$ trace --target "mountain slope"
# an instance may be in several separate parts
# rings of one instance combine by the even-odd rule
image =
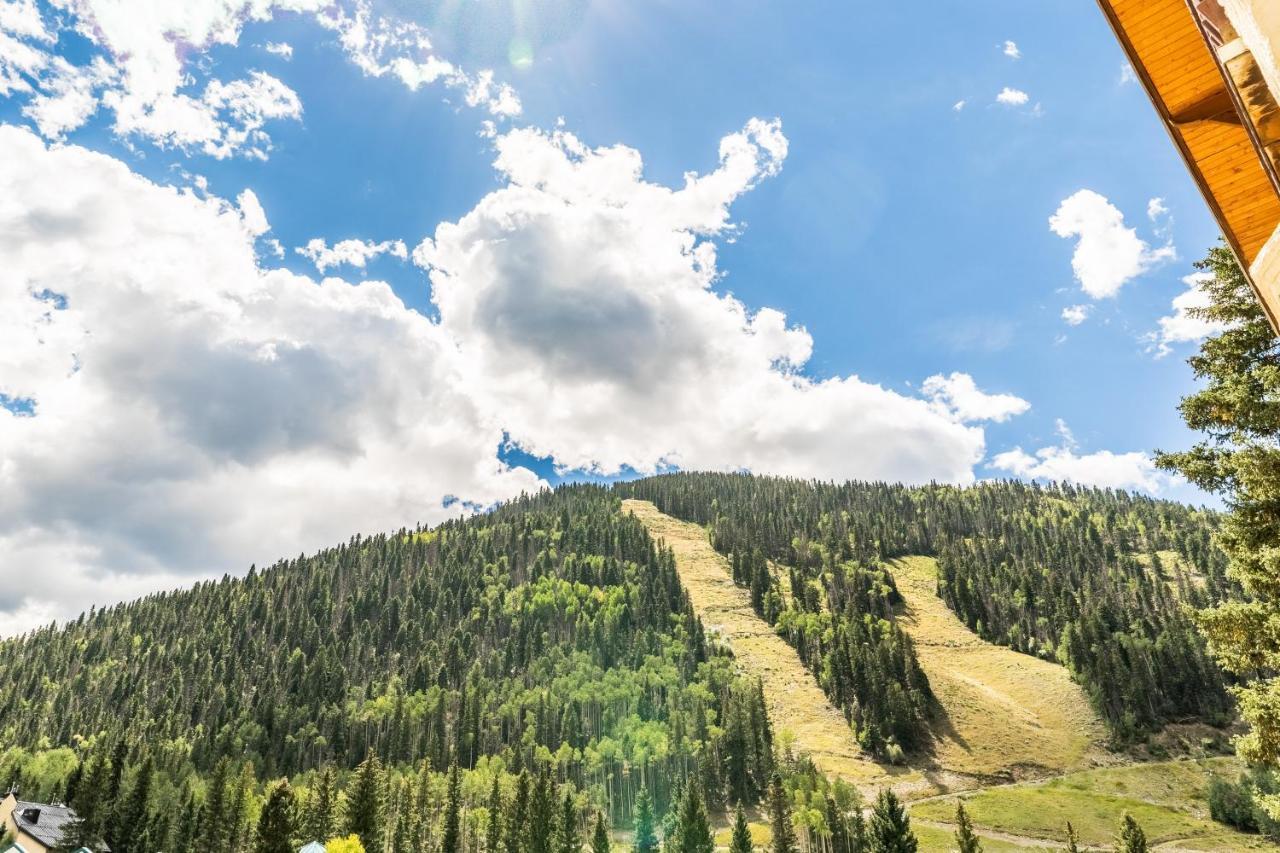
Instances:
[[[947,768],[982,775],[1040,775],[1083,769],[1110,759],[1104,748],[1107,734],[1105,724],[1092,709],[1085,694],[1064,667],[984,641],[968,629],[937,595],[937,566],[931,557],[904,557],[888,563],[904,601],[900,622],[914,641],[917,654],[945,718],[936,728],[934,753],[938,763]]]

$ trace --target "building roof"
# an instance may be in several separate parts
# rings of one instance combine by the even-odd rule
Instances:
[[[323,844],[317,841],[312,841],[300,848],[299,853],[325,853],[325,848]]]
[[[1126,54],[1246,273],[1280,223],[1280,193],[1252,131],[1245,110],[1213,52],[1208,39],[1188,0],[1097,0]],[[1277,319],[1270,304],[1262,300],[1275,326]]]
[[[62,847],[65,832],[77,819],[76,813],[68,806],[46,804],[17,800],[12,813],[12,818],[17,829],[49,848]],[[109,853],[108,847],[104,843],[99,850]]]

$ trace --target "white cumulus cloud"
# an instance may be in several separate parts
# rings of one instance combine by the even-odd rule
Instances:
[[[1024,91],[1015,88],[1005,87],[996,95],[996,102],[1006,106],[1021,106],[1026,104],[1029,100],[1029,95]]]
[[[1064,308],[1061,313],[1062,318],[1069,326],[1077,326],[1083,323],[1092,311],[1092,306],[1088,304],[1076,304]]]
[[[1174,480],[1156,468],[1151,458],[1142,452],[1115,453],[1107,450],[1081,454],[1067,425],[1059,420],[1056,425],[1062,441],[1057,445],[1045,446],[1029,454],[1020,447],[995,455],[988,467],[1023,478],[1048,481],[1067,482],[1103,488],[1117,488],[1141,490],[1150,493],[1158,493],[1171,485]]]
[[[1113,297],[1128,282],[1157,264],[1176,257],[1174,246],[1168,245],[1154,249],[1137,235],[1136,230],[1125,225],[1123,213],[1105,197],[1089,189],[1081,189],[1064,200],[1048,221],[1052,232],[1063,238],[1078,238],[1072,259],[1073,272],[1084,292],[1093,299]]]
[[[349,239],[339,241],[330,247],[322,238],[312,238],[305,246],[296,248],[297,253],[306,257],[313,262],[319,272],[323,273],[331,267],[346,265],[364,268],[370,260],[387,253],[402,260],[408,257],[407,245],[402,240],[389,240],[378,243],[369,240]]]
[[[1146,339],[1158,359],[1170,354],[1173,344],[1195,342],[1224,331],[1226,326],[1221,322],[1193,316],[1192,312],[1197,309],[1207,308],[1211,303],[1210,296],[1203,286],[1213,278],[1210,273],[1194,273],[1181,279],[1188,288],[1172,300],[1173,314],[1158,318],[1158,330],[1147,335]]]
[[[957,371],[945,376],[939,374],[928,377],[922,384],[922,392],[949,414],[962,422],[988,421],[1003,422],[1014,416],[1022,414],[1030,409],[1030,402],[1011,394],[989,394],[978,388],[972,376]]]
[[[1016,43],[1011,40],[1005,40],[1002,51],[1005,56],[1010,58],[1016,60],[1021,58],[1021,53]]]

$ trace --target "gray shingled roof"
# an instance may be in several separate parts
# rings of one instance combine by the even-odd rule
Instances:
[[[69,806],[44,804],[17,800],[12,814],[16,827],[47,847],[62,847],[64,833],[78,817]],[[39,814],[35,822],[29,821],[24,813],[30,809],[38,810]],[[104,843],[99,850],[109,853],[108,847]]]

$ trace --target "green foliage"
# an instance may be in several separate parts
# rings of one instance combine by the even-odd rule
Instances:
[[[647,789],[642,787],[636,799],[634,829],[634,847],[635,853],[655,853],[659,846],[656,830],[655,818],[652,800]]]
[[[1080,841],[1078,834],[1070,821],[1067,821],[1065,826],[1066,832],[1066,850],[1070,853],[1080,853],[1079,845]]]
[[[797,853],[797,843],[788,796],[780,774],[775,773],[771,782],[768,801],[772,841],[771,853]]]
[[[957,802],[955,821],[956,825],[955,838],[958,853],[982,853],[983,848],[978,837],[974,831],[972,822],[964,807],[963,800]]]
[[[1186,452],[1158,454],[1157,463],[1178,472],[1200,487],[1222,495],[1230,509],[1217,540],[1230,559],[1230,573],[1248,592],[1248,600],[1221,602],[1201,613],[1199,619],[1220,665],[1245,680],[1236,690],[1241,714],[1252,729],[1237,741],[1237,751],[1248,760],[1273,765],[1280,763],[1280,642],[1271,626],[1280,615],[1280,442],[1280,346],[1244,275],[1227,249],[1218,245],[1198,267],[1213,275],[1203,286],[1210,298],[1207,307],[1190,309],[1193,317],[1223,325],[1223,330],[1205,339],[1198,354],[1187,360],[1204,387],[1182,400],[1180,410],[1187,425],[1207,437]]]
[[[384,826],[383,807],[383,791],[384,785],[381,764],[375,752],[371,754],[357,767],[354,780],[348,793],[346,812],[345,830],[350,835],[356,835],[367,850],[380,850]]]
[[[686,786],[680,809],[677,841],[674,850],[678,853],[714,853],[715,844],[712,829],[697,786],[690,784]]]
[[[461,796],[459,767],[455,764],[450,767],[449,775],[448,788],[441,848],[442,853],[461,853]]]
[[[871,853],[917,853],[918,841],[910,829],[910,823],[905,808],[891,789],[886,788],[881,790],[874,805],[868,831]]]
[[[1130,814],[1126,813],[1123,817],[1120,831],[1117,837],[1116,853],[1147,853],[1148,847],[1145,834],[1139,824]]]
[[[753,843],[747,819],[741,805],[735,808],[729,853],[753,853]]]
[[[253,849],[253,853],[294,853],[293,839],[295,834],[294,819],[294,795],[288,781],[282,779],[271,786],[257,824]]]
[[[603,812],[597,812],[595,825],[592,837],[591,848],[591,853],[610,853],[611,847],[610,837]]]
[[[709,527],[713,547],[729,556],[736,580],[769,587],[760,600],[781,602],[775,611],[762,611],[795,646],[834,703],[845,710],[865,746],[888,759],[893,743],[908,751],[920,749],[927,738],[933,700],[908,638],[893,619],[900,597],[884,561],[910,555],[937,557],[940,596],[968,627],[984,639],[1064,664],[1084,687],[1118,743],[1134,742],[1167,722],[1198,719],[1217,724],[1229,720],[1232,706],[1222,676],[1186,611],[1237,593],[1226,573],[1226,556],[1212,542],[1220,520],[1216,514],[1121,491],[994,481],[963,489],[937,485],[910,487],[880,483],[828,483],[734,474],[673,474],[618,486],[625,494],[653,501],[663,512]],[[777,577],[762,571],[770,561],[780,568]],[[782,595],[784,572],[789,578],[790,599]]]
[[[1243,774],[1234,782],[1218,777],[1212,779],[1207,791],[1211,819],[1245,832],[1260,832],[1272,840],[1280,843],[1280,822],[1271,816],[1264,805],[1280,793],[1280,782],[1273,771],[1256,767],[1251,773]]]

